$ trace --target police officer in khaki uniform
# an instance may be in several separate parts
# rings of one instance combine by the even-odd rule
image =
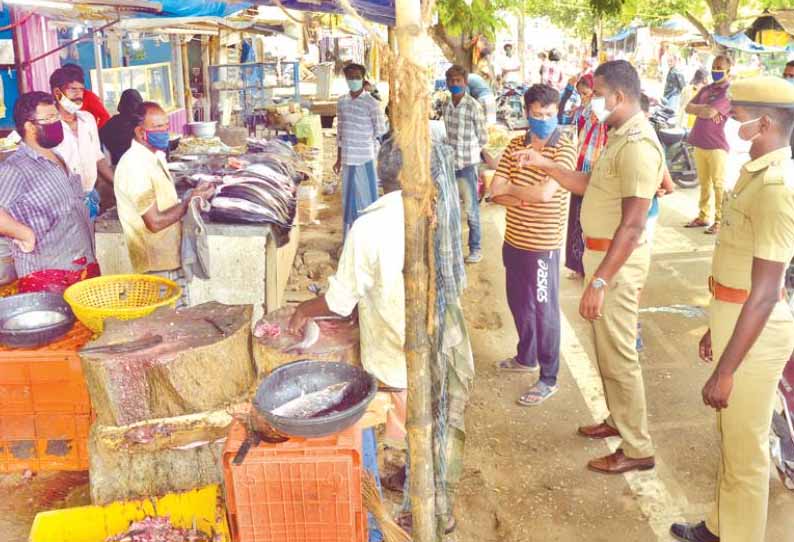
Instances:
[[[595,72],[593,112],[610,127],[608,141],[591,174],[565,170],[532,151],[520,151],[520,164],[541,168],[572,193],[583,194],[581,221],[585,239],[584,265],[587,285],[580,303],[580,314],[593,324],[596,352],[610,416],[600,424],[579,428],[579,435],[593,439],[621,436],[623,442],[615,453],[589,462],[588,467],[594,471],[611,474],[650,469],[655,466],[653,445],[648,429],[644,384],[636,346],[639,294],[645,283],[650,263],[650,250],[645,241],[645,225],[651,201],[662,181],[664,158],[663,151],[640,106],[641,84],[636,70],[626,60],[603,63]]]
[[[783,282],[786,268],[794,255],[794,171],[788,143],[794,124],[794,87],[777,77],[759,77],[735,82],[731,89],[731,115],[740,122],[739,137],[752,142],[750,153],[751,161],[744,165],[734,190],[726,199],[726,216],[716,243],[709,286],[712,297],[710,309],[710,329],[700,342],[700,357],[706,361],[718,361],[702,392],[704,403],[716,409],[722,454],[718,474],[717,501],[706,521],[695,525],[674,524],[670,530],[676,539],[689,542],[761,542],[765,539],[769,478],[769,433],[777,386],[786,363],[794,348],[794,318],[786,303]]]

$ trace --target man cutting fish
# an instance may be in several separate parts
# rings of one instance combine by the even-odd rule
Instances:
[[[143,102],[136,111],[134,137],[129,149],[121,158],[115,171],[114,186],[119,218],[124,232],[132,266],[135,272],[155,274],[174,280],[181,285],[183,294],[181,305],[187,305],[187,285],[181,270],[181,230],[180,221],[187,211],[191,197],[210,198],[215,190],[209,183],[203,183],[193,190],[191,196],[180,202],[176,192],[174,182],[168,170],[164,153],[169,145],[168,116],[161,106],[153,102]]]

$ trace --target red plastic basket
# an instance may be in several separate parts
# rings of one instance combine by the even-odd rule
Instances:
[[[88,469],[87,438],[91,415],[91,406],[77,350],[90,340],[92,333],[78,322],[69,333],[58,341],[36,349],[13,349],[0,347],[0,473],[29,469],[34,471],[57,470],[84,470]]]
[[[232,460],[247,435],[241,424],[235,423],[230,432],[223,456],[227,511],[233,539],[237,542],[363,542],[366,538],[366,512],[363,507],[361,491],[361,430],[355,427],[337,435],[316,439],[294,439],[278,444],[263,443],[249,451],[242,465],[233,465]]]

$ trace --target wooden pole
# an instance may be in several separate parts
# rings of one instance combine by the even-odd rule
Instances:
[[[521,75],[520,80],[525,83],[526,81],[526,20],[524,7],[523,4],[519,8],[518,18],[517,41],[517,52],[519,56]]]
[[[100,98],[100,100],[104,103],[105,99],[103,75],[103,65],[102,42],[102,37],[99,31],[93,33],[94,52],[97,86],[96,92]]]
[[[396,65],[394,61],[388,61],[387,63],[385,58],[383,66],[387,68],[389,91],[389,119],[390,125],[394,125],[394,117],[396,90],[395,72],[394,68]],[[387,27],[387,33],[388,45],[395,58],[398,54],[398,49],[395,31],[394,27]]]
[[[184,104],[188,121],[189,122],[193,122],[193,98],[190,86],[189,58],[188,49],[187,41],[181,40],[180,45],[181,62],[184,93]]]
[[[210,44],[212,39],[204,35],[201,42],[202,60],[203,100],[203,118],[200,120],[207,122],[211,120],[211,94],[210,90],[211,86],[209,67],[211,64]]]
[[[429,96],[427,85],[427,55],[423,50],[427,45],[427,38],[423,27],[420,0],[396,0],[396,32],[400,55],[396,61],[397,74],[394,118],[398,145],[403,155],[403,166],[400,176],[403,194],[405,225],[405,258],[404,263],[406,318],[406,337],[405,348],[407,364],[408,397],[407,427],[410,458],[410,499],[413,518],[413,541],[418,542],[435,542],[437,529],[435,513],[434,468],[432,445],[431,379],[430,370],[430,334],[433,330],[435,297],[435,281],[430,279],[433,274],[431,218],[433,210],[433,186],[430,175]]]
[[[26,72],[23,67],[24,56],[21,38],[22,29],[18,26],[12,30],[12,34],[15,62],[16,75],[17,79],[18,91],[20,95],[27,93],[29,91]],[[12,23],[17,23],[20,19],[18,9],[10,9]]]

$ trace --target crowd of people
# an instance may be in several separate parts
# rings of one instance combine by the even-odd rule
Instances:
[[[637,69],[621,59],[594,67],[584,62],[581,74],[562,85],[553,68],[543,72],[547,78],[530,86],[523,96],[528,130],[512,140],[497,162],[485,152],[489,111],[480,91],[485,77],[453,65],[445,74],[451,98],[445,106],[442,121],[433,121],[433,149],[446,148],[450,158],[446,168],[433,168],[441,203],[462,200],[468,226],[468,254],[464,261],[462,220],[438,220],[437,227],[456,246],[449,270],[457,287],[450,297],[456,309],[465,276],[462,263],[475,264],[483,259],[476,170],[485,162],[497,168],[490,189],[491,202],[507,208],[502,256],[506,275],[506,295],[518,335],[515,355],[495,363],[499,373],[538,374],[536,382],[516,399],[521,406],[541,406],[559,390],[560,342],[559,280],[562,263],[585,282],[578,312],[592,325],[597,361],[610,413],[600,424],[578,427],[578,434],[587,439],[621,438],[617,452],[591,460],[587,468],[598,473],[615,474],[655,468],[655,448],[648,424],[644,385],[639,356],[639,302],[649,271],[654,229],[659,213],[659,198],[673,189],[664,151],[648,118],[651,100],[644,92]],[[765,530],[769,467],[768,436],[775,388],[794,347],[794,319],[780,291],[785,271],[794,254],[794,171],[789,143],[794,125],[794,71],[794,62],[787,67],[785,76],[732,80],[730,58],[721,54],[714,59],[708,84],[701,71],[688,83],[676,69],[677,59],[671,56],[661,106],[683,109],[682,121],[690,126],[701,184],[700,216],[685,225],[718,236],[708,288],[712,296],[709,330],[700,342],[700,356],[716,366],[701,392],[704,403],[716,409],[722,450],[716,504],[704,523],[671,525],[674,538],[688,542],[763,540]],[[311,316],[350,313],[357,304],[362,326],[362,348],[382,352],[401,352],[405,318],[400,268],[405,263],[384,246],[402,247],[401,197],[388,194],[363,211],[351,227],[336,276],[331,278],[328,294],[299,307],[292,325],[297,332]],[[464,362],[454,366],[450,356],[433,356],[434,372],[467,376],[452,410],[447,380],[434,380],[434,390],[443,390],[434,400],[434,438],[446,434],[450,411],[461,415],[474,370],[466,333]],[[721,200],[726,148],[723,126],[730,117],[739,123],[739,136],[750,145],[750,156],[730,199]],[[362,355],[364,366],[400,390],[406,385],[403,355]],[[448,531],[455,527],[451,504],[455,478],[446,471],[440,483],[445,506],[440,511],[440,527]],[[447,447],[434,444],[437,464],[459,464]],[[393,239],[383,237],[389,219],[399,226]],[[367,147],[374,146],[379,135],[366,128]],[[507,63],[499,76],[510,82],[513,64]],[[437,264],[446,261],[439,242],[435,244]],[[443,345],[446,330],[443,326],[432,344]],[[346,139],[340,142],[340,157],[351,151]],[[361,99],[353,82],[350,86],[352,100]],[[406,474],[389,486],[400,489]]]

